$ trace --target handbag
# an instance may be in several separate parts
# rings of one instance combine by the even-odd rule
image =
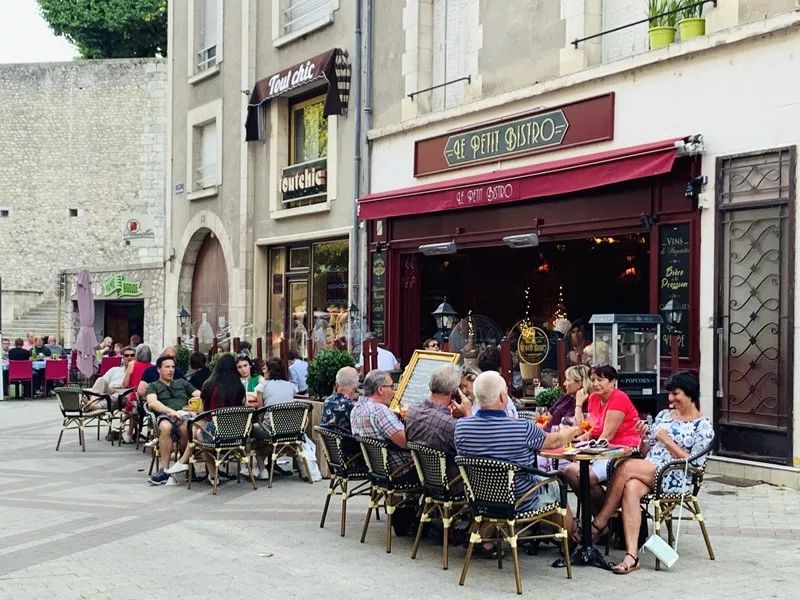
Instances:
[[[678,517],[678,523],[676,531],[674,548],[657,533],[653,533],[644,543],[643,548],[647,550],[654,555],[657,560],[665,564],[667,568],[671,568],[679,558],[677,551],[685,499],[689,460],[688,457],[685,461],[683,484]]]

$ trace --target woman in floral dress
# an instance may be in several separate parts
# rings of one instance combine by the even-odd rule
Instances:
[[[627,574],[639,568],[638,539],[641,521],[640,504],[641,498],[652,491],[657,473],[669,462],[688,458],[703,450],[712,442],[714,434],[711,422],[701,414],[698,407],[699,385],[697,377],[691,372],[683,371],[673,374],[665,383],[672,409],[660,411],[651,427],[641,421],[636,427],[642,439],[641,450],[646,456],[642,459],[630,459],[623,461],[612,476],[603,506],[592,522],[594,533],[599,536],[606,532],[609,520],[618,507],[622,506],[622,518],[626,549],[625,557],[611,570],[617,574]],[[684,481],[684,472],[672,471],[662,483],[662,491],[680,492],[691,483]],[[700,467],[706,461],[704,456],[692,461],[693,466]]]

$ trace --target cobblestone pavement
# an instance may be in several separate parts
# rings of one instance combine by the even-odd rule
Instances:
[[[365,545],[357,542],[366,502],[362,497],[350,501],[347,538],[338,537],[338,503],[333,503],[325,530],[318,523],[326,484],[307,485],[296,478],[278,480],[272,489],[252,490],[248,484],[226,483],[213,498],[209,487],[150,487],[144,474],[150,459],[129,447],[118,448],[87,434],[87,453],[80,452],[76,432],[67,432],[60,452],[54,452],[60,419],[54,400],[4,402],[0,409],[0,599],[58,599],[243,598],[262,593],[281,598],[457,598],[516,597],[510,561],[498,572],[495,562],[474,561],[465,588],[457,586],[463,550],[453,547],[449,572],[439,568],[440,550],[433,541],[425,541],[416,561],[409,559],[409,539],[397,539],[391,556],[384,552],[382,526],[371,527]],[[800,544],[800,493],[764,485],[741,488],[708,481],[702,496],[703,511],[709,524],[717,560],[709,562],[696,524],[685,526],[680,543],[680,559],[671,571],[654,572],[651,559],[645,559],[643,569],[624,578],[593,568],[576,568],[573,580],[566,580],[563,571],[548,566],[556,554],[551,549],[522,559],[523,584],[527,596],[562,598],[593,594],[607,598],[618,596],[658,598],[785,598],[796,585]]]

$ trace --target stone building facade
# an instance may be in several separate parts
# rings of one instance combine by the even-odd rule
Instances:
[[[463,318],[470,310],[499,320],[503,332],[525,317],[548,319],[566,307],[570,318],[616,312],[658,313],[674,297],[680,307],[678,366],[700,374],[702,411],[714,421],[717,437],[713,471],[800,487],[800,380],[794,373],[800,351],[800,304],[791,302],[800,267],[796,258],[797,218],[797,87],[787,83],[786,74],[796,72],[800,22],[794,0],[731,0],[705,4],[705,34],[650,50],[646,24],[604,33],[647,17],[647,0],[567,0],[555,1],[408,0],[375,4],[375,87],[371,145],[371,194],[360,200],[359,212],[367,227],[371,270],[369,322],[382,331],[391,350],[406,357],[435,328],[429,313],[445,296]],[[662,376],[672,369],[668,334],[662,342]],[[525,315],[526,283],[534,306],[541,314]],[[479,277],[480,287],[463,283],[465,271]]]
[[[3,316],[5,324],[39,301],[54,302],[57,288],[64,304],[62,333],[68,345],[72,340],[71,305],[65,284],[70,272],[86,267],[98,278],[111,271],[139,276],[145,273],[153,294],[144,310],[143,334],[156,345],[161,344],[163,319],[164,190],[167,155],[167,66],[164,59],[153,58],[0,65],[0,103],[4,108],[0,120],[0,223],[0,274],[3,280]],[[105,323],[98,324],[98,335],[104,334]]]

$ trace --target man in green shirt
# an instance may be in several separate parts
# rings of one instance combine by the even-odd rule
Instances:
[[[175,358],[171,356],[160,356],[155,363],[159,374],[159,380],[148,385],[146,393],[146,399],[148,406],[157,415],[157,424],[159,433],[160,469],[156,474],[149,478],[149,482],[154,485],[165,485],[171,476],[164,471],[170,466],[170,460],[173,449],[173,441],[178,440],[179,448],[185,448],[188,441],[188,402],[190,397],[198,397],[201,392],[184,379],[174,379],[175,371]]]

